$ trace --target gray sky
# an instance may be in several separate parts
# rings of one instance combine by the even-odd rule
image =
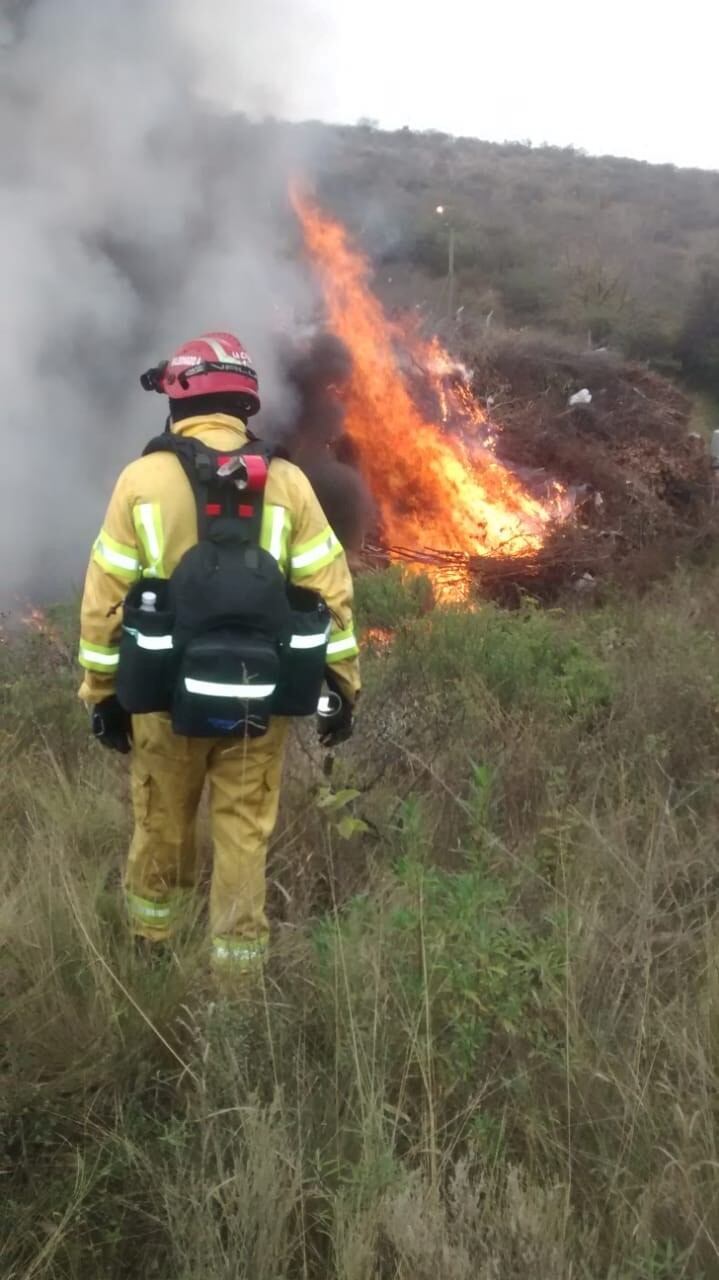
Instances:
[[[242,22],[243,36],[230,36],[232,23],[224,25],[222,55],[242,67],[242,88],[229,96],[245,107],[248,78],[254,77],[258,105],[295,115],[354,122],[361,116],[374,117],[385,127],[431,128],[493,140],[527,139],[662,162],[719,169],[716,62],[719,21],[713,0],[686,0],[669,4],[662,0],[544,0],[435,0],[305,0],[302,38],[283,38],[282,31],[297,14],[298,0],[265,0],[261,5],[264,24],[275,29],[277,59],[288,67],[288,87],[280,102],[262,94],[262,70],[253,63],[247,43],[251,23]],[[238,1],[235,13],[254,8],[253,0]]]

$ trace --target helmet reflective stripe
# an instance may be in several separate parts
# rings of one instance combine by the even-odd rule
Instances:
[[[291,649],[303,650],[317,648],[325,645],[327,641],[327,631],[320,634],[308,635],[292,635],[290,642]]]
[[[343,631],[335,631],[331,635],[327,650],[328,661],[330,661],[357,655],[359,651],[353,627],[351,626]]]
[[[163,562],[164,556],[164,539],[161,510],[158,503],[141,503],[133,508],[133,519],[142,547],[145,566],[143,572],[145,576],[161,578],[165,577]]]
[[[244,352],[244,358],[242,358],[242,352],[239,356],[231,350],[228,351],[220,341],[208,336],[204,336],[199,340],[206,343],[210,346],[221,363],[236,364],[243,368],[249,367],[250,362],[248,353]]]
[[[223,697],[252,700],[266,698],[272,695],[276,688],[276,684],[259,685],[248,684],[244,685],[230,684],[197,680],[186,676],[184,682],[187,692],[212,697]]]

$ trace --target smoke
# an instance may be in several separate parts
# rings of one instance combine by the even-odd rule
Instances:
[[[286,382],[293,394],[290,411],[285,420],[278,422],[273,434],[287,445],[293,459],[307,474],[320,500],[330,523],[346,549],[357,549],[368,527],[376,521],[376,512],[369,492],[354,464],[356,460],[351,440],[343,434],[345,414],[342,394],[349,382],[353,367],[351,354],[340,339],[320,329],[301,338],[281,344],[280,356]]]
[[[1,422],[0,541],[4,552],[3,601],[20,594],[63,596],[82,579],[88,550],[118,471],[162,425],[162,402],[141,392],[137,375],[189,337],[206,329],[236,330],[259,367],[266,420],[283,429],[297,417],[299,399],[279,333],[291,333],[314,300],[293,248],[286,193],[289,174],[317,165],[315,131],[266,122],[258,129],[246,117],[300,115],[306,93],[329,63],[324,22],[308,0],[217,0],[209,7],[186,0],[0,0],[0,324],[0,384],[4,391]]]

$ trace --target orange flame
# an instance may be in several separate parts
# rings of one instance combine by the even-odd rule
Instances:
[[[349,347],[354,364],[352,377],[342,396],[346,411],[345,429],[354,444],[362,471],[377,504],[386,541],[397,546],[463,552],[469,555],[526,555],[542,546],[549,524],[566,513],[562,486],[555,486],[554,498],[544,502],[530,494],[518,477],[493,455],[494,432],[472,394],[469,377],[434,338],[429,344],[408,336],[398,323],[388,318],[369,287],[369,266],[342,225],[325,214],[303,194],[294,189],[291,198],[302,229],[306,249],[321,282],[330,329]],[[401,350],[433,389],[438,421],[418,406],[397,354]],[[461,425],[461,434],[450,434],[442,425],[450,422]]]
[[[61,644],[61,638],[58,630],[49,619],[44,611],[38,607],[30,607],[27,612],[21,618],[21,622],[29,629],[49,640],[53,644],[57,645]]]
[[[368,645],[379,651],[385,651],[390,647],[394,639],[394,633],[392,629],[379,626],[375,626],[366,628],[363,634],[363,641]]]

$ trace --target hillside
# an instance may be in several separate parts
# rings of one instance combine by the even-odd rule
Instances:
[[[455,229],[456,307],[461,308],[458,330],[468,336],[491,315],[493,323],[549,327],[596,343],[616,344],[628,355],[650,359],[675,372],[687,363],[687,328],[710,282],[711,299],[719,297],[715,274],[719,255],[719,174],[608,157],[592,158],[570,149],[493,144],[432,133],[382,132],[370,126],[338,127],[296,126],[304,152],[310,154],[320,196],[359,236],[377,266],[376,285],[388,303],[403,308],[420,306],[434,319],[445,317],[449,226]],[[718,307],[708,317],[713,338],[719,337]]]

